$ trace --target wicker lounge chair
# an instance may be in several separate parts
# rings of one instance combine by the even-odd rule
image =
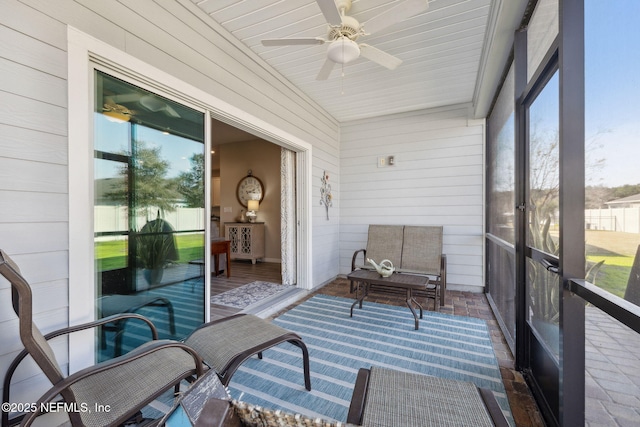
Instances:
[[[143,345],[123,356],[84,369],[65,377],[47,340],[69,333],[99,326],[125,318],[135,318],[146,321],[142,316],[132,313],[116,315],[86,324],[67,328],[44,335],[37,328],[32,317],[32,296],[31,287],[21,274],[19,267],[0,249],[0,273],[11,283],[13,307],[19,319],[20,338],[25,348],[14,360],[7,371],[4,382],[3,402],[10,402],[9,390],[12,376],[19,364],[27,355],[31,356],[53,385],[38,401],[33,412],[26,413],[21,425],[28,426],[40,415],[41,403],[51,402],[59,396],[71,407],[87,405],[92,409],[94,404],[109,406],[110,411],[69,411],[69,420],[73,426],[95,426],[118,425],[132,417],[147,404],[166,391],[176,387],[184,379],[202,374],[203,364],[198,354],[185,344],[173,341],[155,340]],[[9,414],[3,410],[2,419],[3,425],[7,425]],[[147,321],[156,339],[157,333],[151,322]]]
[[[232,316],[207,323],[198,328],[186,339],[185,343],[196,350],[210,367],[216,370],[221,381],[224,385],[228,385],[232,376],[239,366],[248,358],[256,354],[262,359],[262,351],[288,341],[301,349],[303,357],[304,380],[306,389],[311,391],[308,351],[300,336],[259,317],[247,314],[239,314]]]

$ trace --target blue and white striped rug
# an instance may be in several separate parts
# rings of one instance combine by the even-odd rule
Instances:
[[[349,318],[349,309],[353,300],[323,295],[317,295],[275,319],[274,323],[299,334],[310,351],[312,392],[304,389],[301,351],[293,345],[286,343],[266,351],[262,360],[253,358],[245,362],[234,375],[229,386],[232,397],[271,409],[282,409],[315,417],[345,422],[358,368],[376,366],[472,382],[479,386],[493,390],[509,421],[513,422],[497,361],[486,324],[483,320],[431,312],[425,312],[418,331],[414,330],[414,320],[408,308],[365,302],[362,309],[355,309],[353,318]]]

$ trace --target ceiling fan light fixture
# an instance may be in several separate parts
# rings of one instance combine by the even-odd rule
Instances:
[[[102,113],[107,119],[108,120],[115,123],[124,123],[129,121],[130,120],[130,116],[129,115],[118,112],[112,111],[106,111]]]
[[[360,56],[360,49],[357,43],[345,37],[341,37],[330,44],[328,48],[328,58],[337,63],[345,64],[354,60]]]

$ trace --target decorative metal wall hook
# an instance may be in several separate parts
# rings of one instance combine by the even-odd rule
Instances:
[[[329,207],[332,206],[332,200],[331,185],[328,183],[329,177],[325,170],[321,179],[320,198],[320,204],[325,206],[326,212],[326,220],[329,220]]]

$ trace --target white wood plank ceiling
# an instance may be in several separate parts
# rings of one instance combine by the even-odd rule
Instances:
[[[337,64],[327,80],[319,81],[315,79],[325,61],[328,44],[312,46],[288,46],[264,47],[260,40],[275,38],[326,37],[328,26],[316,0],[191,0],[200,8],[288,80],[321,106],[340,122],[460,103],[472,102],[487,38],[488,24],[491,12],[491,0],[430,0],[428,10],[384,29],[374,34],[361,36],[356,42],[373,46],[401,59],[403,63],[393,71],[361,57],[345,65]],[[403,0],[353,0],[351,9],[347,14],[362,23],[398,4]]]

